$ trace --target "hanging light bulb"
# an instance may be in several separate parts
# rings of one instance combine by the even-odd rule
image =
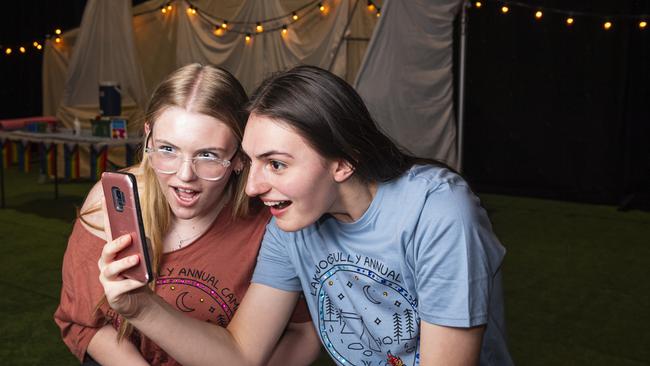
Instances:
[[[611,29],[612,25],[613,24],[609,21],[608,21],[604,23],[603,26],[604,29],[607,30]]]
[[[58,29],[55,30],[55,34],[60,35],[62,33],[61,29],[56,28]]]
[[[377,7],[376,17],[379,18],[381,15],[381,8]]]
[[[286,36],[288,32],[288,29],[286,25],[283,25],[281,33],[284,36]]]
[[[641,21],[640,21],[638,25],[640,29],[645,29],[647,26],[647,22],[643,20]]]
[[[171,11],[173,8],[174,7],[170,4],[172,3],[168,3],[167,7],[167,11]]]
[[[250,42],[252,38],[252,37],[250,33],[247,33],[245,37],[245,41],[246,43],[250,43]]]
[[[320,2],[319,1],[318,6],[320,12],[324,12],[326,9],[322,2]]]
[[[8,56],[9,55],[12,53],[12,49],[10,48],[6,48],[5,52]]]
[[[543,12],[541,10],[537,10],[539,11],[536,11],[535,16],[535,18],[539,20],[540,19],[543,17]]]
[[[508,13],[509,9],[507,6],[502,6],[501,11],[504,14]]]
[[[376,7],[373,2],[369,0],[367,3],[367,6],[368,10],[372,12],[373,11],[377,8]]]
[[[55,41],[58,45],[59,42],[60,44],[62,40],[61,37],[57,37],[56,36]]]
[[[228,23],[225,19],[222,24],[221,23],[221,27],[224,29],[227,29],[228,27]]]
[[[37,47],[38,50],[41,50],[42,49],[42,45],[39,44]]]
[[[220,37],[224,35],[225,33],[225,29],[221,27],[215,27],[214,32],[213,32],[216,36]]]
[[[476,1],[478,2],[475,2],[475,6],[476,8],[480,8],[482,7],[482,3],[480,1]]]
[[[36,41],[34,41],[33,44],[34,47],[37,47],[39,43]]]
[[[257,33],[261,33],[265,30],[264,29],[261,23],[259,22],[257,22],[256,27],[256,31]]]
[[[23,53],[23,55],[26,51],[25,47],[21,46],[19,49],[20,53]]]
[[[166,7],[162,7],[161,10],[162,14],[166,14],[167,13],[167,9]]]
[[[574,22],[574,18],[570,17],[569,16],[566,20],[566,24],[569,26],[571,26]]]
[[[293,12],[292,15],[292,19],[295,21],[297,21],[299,18],[296,12]]]

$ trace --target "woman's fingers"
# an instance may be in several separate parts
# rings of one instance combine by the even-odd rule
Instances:
[[[145,283],[140,282],[136,280],[130,279],[126,279],[118,281],[114,281],[109,285],[105,285],[104,288],[106,297],[111,307],[118,307],[118,310],[125,311],[117,306],[123,296],[128,293],[145,285]]]
[[[129,234],[125,234],[105,244],[99,259],[98,264],[100,271],[107,265],[114,261],[117,254],[122,250],[127,247],[131,244],[131,237]]]
[[[101,276],[110,279],[114,279],[120,277],[120,274],[126,270],[138,264],[139,258],[137,255],[132,255],[109,263],[105,263],[102,267],[100,264],[100,272]]]

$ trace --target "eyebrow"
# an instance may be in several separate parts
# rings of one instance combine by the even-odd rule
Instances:
[[[256,159],[263,159],[273,155],[282,155],[293,159],[294,157],[290,154],[288,153],[275,150],[271,150],[255,156]],[[241,150],[250,160],[250,155],[242,148]]]
[[[204,148],[200,148],[195,150],[198,151],[217,151],[222,153],[223,154],[227,153],[226,149],[217,147],[208,147]],[[168,145],[172,146],[170,147],[179,148],[176,145],[166,140],[162,139],[154,139],[154,143]]]

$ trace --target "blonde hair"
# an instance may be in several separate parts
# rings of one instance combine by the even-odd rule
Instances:
[[[248,116],[244,109],[248,98],[243,88],[236,78],[226,70],[212,66],[195,63],[184,66],[176,70],[160,83],[154,91],[145,114],[145,125],[149,125],[149,133],[143,137],[143,151],[149,141],[157,119],[169,108],[178,107],[190,112],[202,114],[213,117],[227,125],[235,137],[239,146],[242,140],[246,121]],[[172,213],[166,198],[161,189],[154,170],[149,163],[147,155],[143,153],[139,167],[134,173],[138,181],[140,201],[144,226],[150,243],[154,279],[149,286],[154,291],[163,252],[163,240],[170,226]],[[230,196],[233,218],[244,217],[249,214],[250,202],[244,190],[248,168],[244,165],[244,170],[239,174],[231,174],[223,194]],[[126,321],[122,321],[119,327],[119,339],[129,336],[134,328]],[[100,305],[106,301],[104,297]]]

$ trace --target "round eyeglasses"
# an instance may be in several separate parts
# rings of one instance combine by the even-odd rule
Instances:
[[[202,179],[210,181],[217,181],[224,177],[232,161],[213,157],[203,156],[196,156],[190,159],[183,159],[180,153],[159,148],[153,148],[147,147],[144,151],[148,154],[152,166],[157,172],[165,174],[176,174],[185,161],[190,161],[192,169],[196,176]],[[231,159],[237,154],[236,150]]]

